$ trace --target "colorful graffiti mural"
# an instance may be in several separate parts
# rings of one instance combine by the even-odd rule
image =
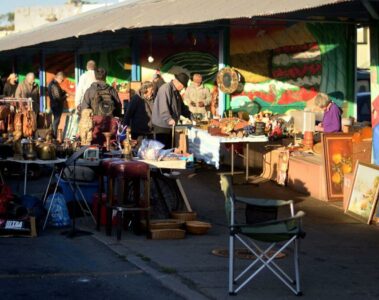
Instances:
[[[244,90],[240,93],[233,95],[231,104],[232,110],[245,110],[253,114],[257,109],[267,109],[277,113],[283,113],[291,109],[303,109],[307,106],[313,106],[313,99],[319,91],[326,92],[344,110],[345,114],[351,113],[353,100],[350,79],[353,80],[352,76],[354,67],[349,58],[350,45],[346,39],[349,32],[346,26],[338,25],[322,29],[323,24],[311,25],[302,23],[292,24],[260,22],[256,24],[255,28],[243,29],[236,27],[231,30],[230,55],[230,64],[240,72],[245,82]]]
[[[151,80],[155,73],[156,69],[160,69],[166,81],[171,80],[174,74],[180,72],[185,72],[189,74],[194,72],[198,72],[202,74],[204,80],[209,86],[213,85],[218,68],[218,38],[217,34],[209,32],[188,32],[170,31],[165,33],[148,35],[145,39],[141,41],[141,50],[142,80]],[[149,63],[146,58],[150,55],[154,57],[154,62]]]

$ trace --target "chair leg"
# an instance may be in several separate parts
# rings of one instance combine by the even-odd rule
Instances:
[[[106,207],[107,205],[106,220],[106,235],[110,236],[112,231],[112,221],[113,210],[112,208],[114,200],[113,189],[113,179],[109,177],[108,178],[108,187],[107,202]]]
[[[107,207],[106,210],[106,234],[107,236],[111,236],[112,230],[112,221],[113,209],[111,207]]]
[[[96,230],[99,231],[100,231],[101,217],[101,212],[103,204],[102,202],[103,186],[103,176],[100,175],[99,178],[99,186],[98,197],[97,208],[96,225]]]
[[[234,234],[230,234],[229,239],[229,295],[236,295],[236,293],[234,291],[234,285],[233,287],[234,281]]]
[[[117,217],[117,232],[116,234],[118,242],[120,239],[121,241],[122,227],[123,214],[122,210],[118,209],[117,212],[116,219]]]
[[[302,294],[300,284],[300,278],[299,261],[299,257],[298,253],[299,249],[299,243],[300,243],[299,239],[295,239],[294,244],[294,255],[295,271],[296,289],[296,294],[297,296],[301,296]]]

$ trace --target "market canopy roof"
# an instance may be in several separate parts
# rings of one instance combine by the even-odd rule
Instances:
[[[357,4],[361,5],[361,1],[355,0],[304,0],[298,1],[286,0],[188,0],[131,0],[91,11],[50,24],[41,26],[30,31],[12,34],[0,40],[0,51],[7,51],[70,38],[75,38],[101,32],[112,32],[122,29],[135,29],[192,24],[196,24],[221,20],[258,17],[265,17],[298,12],[302,13],[317,8],[323,8],[329,12],[336,10],[329,5]]]

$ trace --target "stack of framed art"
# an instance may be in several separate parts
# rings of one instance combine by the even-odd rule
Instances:
[[[378,204],[379,178],[379,166],[364,163],[357,161],[355,169],[354,176],[349,199],[345,213],[346,213],[368,224],[369,224],[373,221],[377,221],[379,216],[377,202]]]

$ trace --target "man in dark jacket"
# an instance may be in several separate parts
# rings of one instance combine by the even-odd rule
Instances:
[[[93,110],[93,116],[121,117],[121,102],[118,95],[117,91],[111,86],[106,83],[106,79],[107,73],[105,69],[101,68],[97,68],[95,71],[96,82],[92,83],[85,93],[83,101],[81,105],[81,109],[85,109],[88,108]]]
[[[169,148],[174,147],[172,139],[172,130],[179,120],[181,115],[190,119],[191,114],[187,106],[183,102],[180,91],[187,87],[189,78],[185,73],[180,73],[174,76],[176,77],[171,82],[163,84],[159,89],[155,99],[152,115],[152,122],[157,140],[164,144],[166,149]]]
[[[62,72],[58,72],[53,80],[49,83],[48,88],[48,93],[50,100],[50,106],[54,117],[53,126],[53,132],[55,137],[57,136],[57,132],[64,106],[64,102],[66,101],[67,97],[67,93],[62,89],[60,85],[63,81],[65,77],[64,73]]]
[[[142,83],[139,93],[135,94],[131,99],[129,104],[128,109],[125,115],[124,124],[131,127],[131,135],[133,140],[137,140],[145,137],[151,139],[153,134],[153,127],[151,121],[152,112],[153,106],[153,92],[154,86],[152,82],[148,81]]]

